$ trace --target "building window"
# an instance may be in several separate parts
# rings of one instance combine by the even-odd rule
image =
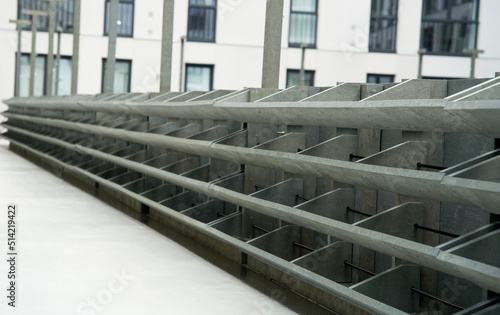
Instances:
[[[479,0],[424,0],[423,5],[421,39],[421,47],[426,49],[428,53],[434,54],[457,55],[463,55],[463,49],[476,49],[476,44],[478,21],[478,14]]]
[[[367,74],[367,83],[393,83],[394,81],[394,75],[373,74]]]
[[[186,64],[185,91],[208,91],[212,90],[213,82],[213,65],[204,65]]]
[[[20,70],[19,91],[21,97],[29,96],[30,80],[30,54],[22,54],[21,57],[20,69],[18,69],[16,69],[16,74]],[[44,95],[45,89],[45,82],[46,60],[46,56],[41,55],[37,55],[35,63],[34,95],[35,96],[39,96]]]
[[[115,62],[115,69],[113,89],[113,93],[126,93],[130,92],[131,80],[131,66],[132,60],[125,60],[117,59]],[[101,92],[104,92],[105,74],[107,60],[103,59],[102,77],[102,81]]]
[[[52,95],[71,95],[72,66],[72,61],[71,57],[61,56],[59,67],[59,75],[54,74],[53,77],[54,82]],[[56,83],[58,88],[56,90]],[[56,82],[57,78],[57,84]]]
[[[117,23],[118,25],[117,32],[117,36],[126,37],[133,37],[134,13],[134,0],[119,0],[118,15],[118,19]],[[108,35],[109,31],[109,13],[110,1],[106,0],[105,5],[105,12],[104,35]]]
[[[300,82],[300,70],[287,69],[286,85],[287,87],[294,86],[298,86]],[[315,71],[309,70],[305,70],[304,73],[304,86],[314,86],[314,79]]]
[[[215,42],[216,11],[216,7],[217,3],[216,0],[189,0],[188,22],[187,41]]]
[[[55,27],[55,31],[60,24],[64,33],[71,33],[73,30],[73,0],[68,0],[65,2],[56,2]],[[49,6],[48,2],[36,0],[18,0],[18,18],[21,19],[31,20],[31,16],[21,14],[22,9],[39,10],[48,12]],[[38,31],[48,31],[48,17],[38,17]],[[24,29],[30,30],[32,26],[25,26]]]
[[[397,27],[397,22],[398,0],[372,0],[371,7],[370,36],[369,34],[369,52],[395,52],[396,35]]]
[[[289,47],[300,47],[301,44],[307,44],[311,48],[315,48],[316,46],[317,11],[317,0],[291,0],[290,18],[289,35]]]
[[[59,68],[59,72],[57,88],[57,95],[69,95],[71,91],[71,57],[67,56],[61,56],[61,62]],[[34,91],[34,96],[40,96],[45,94],[46,80],[46,63],[47,55],[36,55],[35,68]],[[30,54],[21,54],[20,75],[20,82],[19,80],[20,88],[20,97],[29,96],[30,72]],[[56,73],[54,73],[54,83],[52,91],[54,96],[56,94]],[[18,70],[16,68],[16,76]],[[56,66],[54,65],[54,71]]]

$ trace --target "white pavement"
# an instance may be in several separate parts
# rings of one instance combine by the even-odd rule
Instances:
[[[52,315],[135,314],[243,314],[247,315],[296,314],[155,231],[9,151],[7,141],[0,139],[0,289],[0,314],[48,314]],[[7,209],[9,203],[16,203],[18,207],[16,236],[17,240],[16,283],[16,309],[7,305],[8,286]]]

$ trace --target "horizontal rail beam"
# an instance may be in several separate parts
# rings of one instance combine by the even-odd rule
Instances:
[[[475,195],[479,186],[459,185],[470,180],[454,178],[448,182],[453,184],[453,190],[441,182],[449,177],[442,173],[392,168],[383,166],[371,165],[290,153],[231,146],[207,141],[193,140],[146,133],[66,121],[62,120],[40,118],[17,114],[3,113],[8,118],[48,126],[104,136],[178,151],[186,153],[233,161],[244,164],[276,169],[295,174],[327,178],[365,187],[387,190],[406,195],[420,197],[465,205],[477,206],[490,212],[500,214],[500,209],[494,204],[500,204],[500,183],[487,183],[497,189],[481,190],[482,198],[468,199],[469,194]],[[3,124],[8,128],[9,124]]]
[[[367,102],[351,101],[340,101],[318,102],[311,101],[291,102],[235,102],[230,99],[180,102],[166,102],[100,101],[92,101],[92,97],[88,97],[81,100],[54,98],[15,98],[4,101],[7,105],[44,109],[103,112],[175,118],[198,119],[225,119],[248,122],[295,125],[328,126],[355,128],[386,129],[395,129],[417,131],[429,131],[475,133],[479,133],[491,136],[500,137],[500,126],[476,124],[473,115],[479,105],[488,101],[460,102],[460,111],[467,111],[467,115],[457,115],[455,102],[445,99],[432,99],[375,100]],[[500,104],[488,107],[489,115],[500,116]]]

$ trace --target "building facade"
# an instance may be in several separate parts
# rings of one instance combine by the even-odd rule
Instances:
[[[301,45],[306,43],[305,62],[305,85],[331,86],[339,82],[389,82],[418,77],[418,50],[424,47],[427,51],[423,57],[422,76],[426,78],[468,78],[470,73],[471,57],[463,52],[464,48],[485,50],[478,57],[475,66],[475,77],[492,77],[496,71],[500,71],[500,42],[495,32],[499,27],[500,2],[495,0],[363,0],[349,1],[327,0],[284,0],[281,61],[280,66],[280,88],[298,84],[301,61]],[[266,0],[183,0],[175,2],[172,66],[172,90],[241,89],[245,87],[260,87],[261,81]],[[163,0],[138,1],[120,0],[114,92],[155,92],[159,91],[162,17]],[[104,65],[107,57],[109,0],[82,1],[78,94],[93,94],[102,92]],[[9,19],[29,18],[20,14],[22,8],[47,10],[47,3],[36,0],[6,0],[0,13],[0,39],[2,43],[0,67],[1,99],[14,96],[16,66],[17,32],[14,24],[9,23]],[[71,74],[73,0],[64,3],[57,4],[56,24],[61,26],[61,58],[57,94],[70,94]],[[35,95],[42,95],[44,91],[48,45],[47,18],[39,18],[39,31],[37,35],[37,55],[35,85]],[[20,93],[27,96],[29,77],[29,54],[31,50],[31,32],[27,28],[22,34],[22,48]],[[181,59],[181,37],[185,40]]]

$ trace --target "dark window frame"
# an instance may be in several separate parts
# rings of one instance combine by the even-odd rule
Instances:
[[[467,79],[470,77],[441,77],[427,76],[423,76],[422,79],[433,80],[460,80]]]
[[[129,75],[127,85],[127,92],[125,93],[130,93],[131,89],[132,68],[132,60],[130,59],[116,59],[115,62],[115,66],[117,61],[118,62],[124,62],[128,63],[129,73]],[[101,84],[101,93],[105,93],[104,92],[105,74],[107,58],[102,58],[102,65]],[[116,71],[116,67],[115,68],[115,73]],[[116,92],[111,92],[114,93]]]
[[[395,81],[395,75],[393,74],[389,74],[371,73],[367,73],[366,77],[366,81],[367,83],[376,84],[385,84],[394,83]],[[379,79],[382,77],[390,78],[393,80],[390,82],[378,82],[372,83],[374,82],[368,82],[369,75],[370,76],[376,76],[378,80]]]
[[[46,83],[47,63],[47,55],[45,54],[36,54],[36,57],[43,57],[44,59],[44,64],[43,83],[43,94],[41,95],[46,95],[46,87],[47,81]],[[14,85],[14,96],[17,89],[16,79],[18,74],[19,69],[17,68],[17,64],[16,62],[14,76],[15,74],[14,80],[15,84]],[[32,53],[21,53],[21,57],[23,56],[27,56],[29,61]],[[15,56],[17,59],[17,53],[16,51]],[[29,90],[29,85],[28,88]]]
[[[65,3],[56,2],[56,12],[55,29],[55,33],[57,30],[58,22],[57,20],[59,7],[63,7],[67,4],[69,6],[73,9],[70,15],[72,24],[68,24],[67,26],[71,25],[71,28],[63,28],[62,33],[72,34],[73,32],[74,0],[67,0],[67,2]],[[30,7],[29,9],[48,11],[48,3],[37,0],[30,0],[36,5]],[[31,20],[31,16],[22,15],[22,11],[21,0],[17,0],[17,19],[24,19]],[[42,24],[46,24],[47,26],[39,27],[37,28],[37,32],[48,32],[48,21],[48,16],[46,17],[37,17],[38,21],[42,20],[43,22]],[[23,30],[31,31],[31,26],[23,26]],[[39,21],[38,24],[41,24]]]
[[[479,18],[480,0],[477,0],[476,5],[476,13],[472,20],[467,20],[467,21],[455,19],[451,19],[452,5],[451,5],[453,0],[447,0],[447,19],[433,19],[425,18],[426,6],[426,0],[423,0],[422,5],[421,23],[420,44],[420,48],[424,48],[424,23],[433,23],[450,24],[461,23],[463,26],[473,24],[475,25],[475,35],[473,49],[477,48],[477,43],[479,23]],[[455,56],[459,57],[468,56],[470,55],[462,52],[460,53],[436,52],[428,51],[424,54],[428,55],[445,56]]]
[[[298,14],[312,15],[316,16],[316,21],[314,38],[314,42],[313,44],[309,44],[308,43],[307,48],[316,49],[317,47],[318,19],[318,12],[319,0],[314,0],[316,1],[315,12],[303,11],[295,11],[291,8],[293,8],[293,1],[295,0],[290,0],[290,11],[289,26],[288,31],[289,29],[288,40],[288,47],[296,48],[300,48],[302,44],[303,43],[294,43],[290,42],[290,33],[292,21],[292,17],[291,19],[293,13]]]
[[[388,53],[396,53],[397,30],[398,16],[399,6],[399,2],[400,1],[396,0],[396,4],[395,15],[393,16],[375,15],[375,16],[372,14],[373,10],[372,11],[373,2],[379,0],[372,0],[371,2],[370,19],[369,42],[368,44],[369,52]],[[372,24],[375,23],[380,23],[384,21],[392,21],[395,23],[394,38],[393,48],[391,49],[374,49],[370,47],[371,35]]]
[[[117,31],[117,37],[132,38],[133,38],[135,25],[135,0],[119,0],[119,7],[121,3],[128,3],[132,4],[132,14],[131,33],[129,34],[121,34]],[[105,0],[104,3],[104,21],[103,32],[103,36],[108,36],[108,32],[106,31],[106,27],[109,22],[109,16],[107,8],[107,4],[111,1],[109,0]],[[108,26],[108,30],[109,32],[109,28]]]
[[[187,41],[195,42],[210,43],[215,43],[216,41],[217,33],[216,35],[217,27],[217,0],[215,0],[215,4],[213,5],[207,5],[191,4],[189,0],[188,3],[188,14],[186,38]],[[192,8],[196,9],[213,10],[214,12],[215,20],[214,18],[213,29],[213,39],[204,39],[194,38],[189,35],[190,34],[189,29],[190,31],[190,12]]]
[[[47,54],[37,54],[36,57],[43,57],[44,61],[43,85],[43,95],[46,95],[46,88],[47,84],[46,80],[47,66]],[[14,76],[15,74],[14,81],[14,96],[15,94],[16,89],[17,91],[17,82],[16,77],[17,79],[18,71],[21,70],[17,68],[17,64],[16,62]],[[61,55],[60,58],[63,59],[71,60],[72,62],[72,56],[70,55]],[[31,53],[21,53],[21,57],[26,56],[28,57],[28,61],[29,59],[30,61]],[[16,51],[15,56],[17,59],[17,53]],[[54,77],[54,81],[56,77],[56,75],[55,74]],[[55,63],[56,59],[54,59]],[[28,88],[29,90],[29,85]]]
[[[289,74],[290,72],[294,72],[294,73],[298,72],[300,77],[300,69],[293,69],[289,68],[286,72],[286,81],[285,85],[287,88],[293,85],[289,85]],[[316,71],[314,70],[306,70],[305,68],[305,76],[307,72],[308,73],[312,74],[312,85],[303,85],[306,86],[314,86],[315,82],[315,77]]]
[[[190,63],[186,63],[185,65],[184,72],[185,70],[184,83],[184,92],[187,92],[187,86],[188,74],[187,76],[188,70],[187,72],[189,66],[198,67],[205,67],[210,68],[210,75],[209,90],[207,91],[212,91],[213,89],[214,75],[214,68],[215,70],[214,64],[204,64]]]

